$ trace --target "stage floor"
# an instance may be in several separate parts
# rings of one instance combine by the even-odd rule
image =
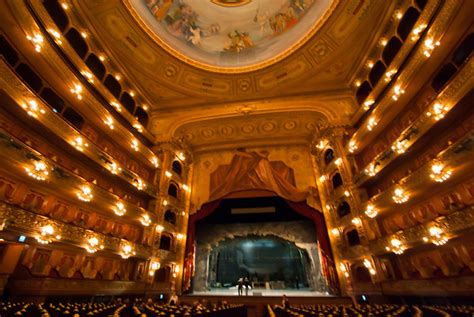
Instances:
[[[302,288],[300,289],[252,289],[248,291],[248,296],[281,296],[284,294],[289,297],[334,297],[328,293],[312,291],[311,289],[307,288]],[[238,292],[237,287],[232,287],[230,288],[213,288],[209,291],[195,291],[190,295],[203,296],[238,296]],[[243,296],[245,296],[245,288],[243,291]]]

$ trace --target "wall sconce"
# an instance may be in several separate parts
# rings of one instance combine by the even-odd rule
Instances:
[[[125,243],[121,246],[121,254],[120,254],[122,258],[126,259],[132,256],[136,255],[136,253],[134,249],[131,244]]]
[[[448,179],[449,179],[452,173],[452,169],[446,168],[445,167],[441,162],[434,160],[432,165],[431,167],[432,173],[430,174],[430,178],[437,182],[443,182]]]
[[[335,160],[336,167],[337,166],[339,166],[343,163],[342,158],[339,158]]]
[[[443,231],[439,227],[433,226],[428,229],[430,237],[423,237],[423,241],[425,242],[429,242],[430,241],[437,246],[440,246],[445,244],[449,241],[447,237],[443,235]]]
[[[349,273],[347,269],[346,264],[345,265],[342,261],[339,266],[341,271],[341,273],[342,271],[344,275],[347,279],[349,277]]]
[[[349,143],[348,149],[350,153],[354,153],[358,148],[358,147],[355,141],[351,140]]]
[[[182,184],[182,187],[184,191],[189,192],[190,190],[189,186],[185,184]]]
[[[82,100],[82,96],[81,94],[83,89],[82,85],[78,84],[74,84],[74,87],[69,90],[76,95],[77,99]]]
[[[132,149],[136,151],[140,150],[139,149],[139,143],[137,139],[132,139],[131,146]]]
[[[143,131],[143,127],[139,122],[135,122],[133,125],[133,126],[138,132],[142,133]]]
[[[378,212],[372,204],[368,204],[366,208],[365,213],[368,217],[373,218],[377,216]]]
[[[119,216],[123,216],[126,212],[127,211],[123,203],[121,202],[117,202],[115,206],[113,208],[114,213]]]
[[[114,122],[112,117],[107,117],[104,121],[105,124],[112,130],[114,130]]]
[[[150,276],[154,276],[155,272],[159,269],[161,265],[160,262],[156,261],[152,261],[154,262],[151,262],[149,274]]]
[[[94,83],[94,81],[92,73],[91,73],[88,71],[82,71],[81,73],[84,77],[88,78],[87,79],[90,83]]]
[[[361,225],[361,223],[362,223],[360,218],[358,217],[356,217],[351,220],[351,221],[354,225],[359,226],[357,225]]]
[[[93,196],[91,187],[87,185],[85,185],[81,187],[80,191],[76,193],[77,197],[81,200],[85,202],[89,202],[92,200]]]
[[[168,205],[168,201],[167,200],[163,200],[163,206],[167,206]]]
[[[121,112],[122,110],[122,108],[118,103],[114,102],[110,102],[110,105],[116,109],[116,111]]]
[[[180,233],[179,232],[176,236],[177,240],[182,240],[184,237],[184,235]]]
[[[35,100],[28,100],[26,104],[22,104],[22,108],[26,111],[28,115],[34,117],[34,118],[38,118],[39,114],[44,114],[45,112],[45,110],[41,108]]]
[[[94,253],[100,250],[104,249],[104,247],[100,242],[98,238],[94,236],[91,236],[87,241],[85,248],[88,253]]]
[[[394,92],[392,96],[392,99],[396,101],[398,100],[401,95],[405,93],[405,90],[401,89],[400,85],[398,85],[394,87]]]
[[[327,179],[326,175],[321,175],[319,178],[320,182],[322,182],[322,183],[326,181]]]
[[[426,24],[423,24],[412,30],[413,36],[412,34],[411,40],[415,41],[417,38],[418,40],[418,38],[421,33],[427,26]]]
[[[371,261],[367,259],[364,259],[363,263],[364,265],[369,271],[371,275],[375,275],[376,273],[376,272],[373,266]]]
[[[179,151],[176,155],[179,160],[184,161],[185,161],[186,158],[184,153],[180,151],[180,153]]]
[[[440,45],[440,42],[438,41],[435,42],[431,39],[426,39],[424,43],[425,49],[423,52],[423,53],[426,57],[430,57],[432,53],[435,48],[436,47]]]
[[[52,225],[48,224],[40,228],[40,235],[36,237],[36,239],[39,243],[44,244],[48,244],[54,241],[55,240],[60,240],[62,236],[58,235],[54,236],[55,231],[54,227]]]
[[[149,226],[151,224],[151,220],[148,214],[143,214],[140,220],[140,222],[141,222],[143,226]]]
[[[374,164],[376,163],[370,163],[368,167],[364,170],[367,175],[371,176],[371,177],[376,175],[378,173],[379,169],[379,167]]]
[[[35,33],[33,36],[27,35],[26,37],[29,41],[33,43],[34,47],[36,52],[41,52],[43,43],[44,43],[44,37],[40,34]]]
[[[364,102],[364,104],[363,109],[366,110],[366,111],[370,109],[370,107],[374,104],[374,100],[370,99],[372,100],[368,100]]]
[[[332,230],[331,228],[331,233],[336,237],[338,237],[340,233],[339,229],[337,228],[333,228]]]
[[[44,181],[47,177],[49,173],[47,166],[43,161],[36,161],[33,163],[34,167],[33,169],[28,168],[30,167],[25,167],[25,170],[29,176],[37,180]]]
[[[139,190],[143,190],[145,187],[145,183],[139,178],[137,178],[133,180],[133,185]]]
[[[369,118],[367,125],[367,129],[370,131],[374,130],[373,129],[378,123],[374,117],[370,117],[372,118]]]
[[[163,232],[164,228],[162,225],[157,225],[156,227],[156,231],[159,233]]]
[[[396,187],[394,191],[394,195],[392,197],[395,203],[400,204],[404,203],[409,200],[409,195],[405,193],[404,189],[403,189],[400,187]]]
[[[165,175],[167,178],[171,178],[172,177],[172,173],[168,171],[165,171]]]
[[[122,171],[122,168],[115,162],[111,162],[113,163],[110,163],[107,167],[110,172],[115,175],[116,175]]]
[[[156,168],[160,167],[159,166],[159,161],[157,157],[155,156],[153,156],[151,160],[152,165]]]
[[[434,118],[436,122],[445,117],[446,113],[449,111],[449,107],[443,105],[438,102],[436,102],[432,107],[431,111],[429,111],[425,114],[429,117],[433,116],[433,118]]]
[[[59,45],[61,45],[62,44],[61,35],[59,32],[54,29],[50,28],[49,27],[48,31],[54,38],[56,43]]]
[[[404,139],[400,141],[396,141],[394,145],[391,146],[392,150],[399,154],[403,154],[409,146],[408,144],[408,140]]]
[[[71,143],[77,150],[82,152],[84,149],[85,148],[89,146],[84,140],[81,136],[77,136],[72,142],[71,140]]]
[[[344,191],[344,196],[349,197],[350,196],[350,192],[347,190]]]
[[[173,272],[173,276],[175,279],[180,271],[180,267],[179,265],[175,265]]]
[[[393,252],[398,255],[403,253],[406,249],[407,248],[402,245],[401,241],[395,238],[392,238],[390,242],[391,247],[389,246],[386,247],[386,250],[392,252]]]
[[[387,71],[385,74],[385,82],[389,82],[392,79],[393,75],[394,75],[398,72],[395,70],[389,70],[391,71]]]

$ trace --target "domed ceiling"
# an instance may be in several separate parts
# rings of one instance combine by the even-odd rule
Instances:
[[[178,0],[129,0],[136,17],[153,38],[173,55],[179,57],[189,63],[205,69],[226,72],[241,72],[253,70],[275,63],[301,46],[313,35],[328,16],[337,1],[330,0]]]

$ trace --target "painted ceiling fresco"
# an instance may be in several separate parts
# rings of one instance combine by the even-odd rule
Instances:
[[[295,48],[303,44],[304,40],[316,30],[319,21],[329,9],[334,0],[130,0],[133,7],[151,31],[157,35],[160,41],[166,48],[200,64],[222,68],[232,68],[247,67],[276,60],[279,56],[287,54]]]

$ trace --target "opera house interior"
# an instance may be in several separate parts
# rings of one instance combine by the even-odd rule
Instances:
[[[0,21],[0,316],[206,316],[210,317],[349,316],[474,316],[474,59],[474,0],[1,0]]]

